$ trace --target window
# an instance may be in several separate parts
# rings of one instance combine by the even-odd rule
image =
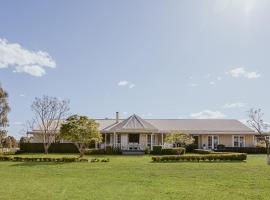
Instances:
[[[150,146],[151,146],[151,135],[147,135],[147,145]]]
[[[117,143],[120,144],[121,144],[121,135],[119,133],[117,136]]]
[[[219,143],[219,136],[213,135],[215,136],[208,136],[208,149],[216,149]]]
[[[236,147],[245,147],[245,140],[244,136],[233,136],[233,146]]]
[[[212,136],[208,136],[208,149],[212,149]]]

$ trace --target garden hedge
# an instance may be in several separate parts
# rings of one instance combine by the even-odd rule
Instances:
[[[103,158],[99,159],[97,158],[89,159],[85,158],[67,157],[57,158],[43,157],[37,158],[39,157],[19,157],[13,156],[15,157],[9,156],[0,156],[0,161],[11,161],[28,162],[28,161],[35,162],[109,162],[109,158]]]
[[[50,153],[80,153],[75,145],[76,144],[70,143],[53,143],[50,145],[49,152]],[[44,148],[42,143],[20,143],[20,152],[29,153],[44,153]]]
[[[162,146],[156,145],[158,146],[153,146],[153,151],[152,149],[151,154],[156,155],[181,155],[185,153],[185,148],[181,147],[171,148],[162,148]]]
[[[179,161],[219,161],[243,161],[247,159],[247,154],[245,153],[235,153],[231,154],[214,154],[196,155],[190,155],[172,156],[158,156],[152,157],[152,161],[155,162],[160,162]]]
[[[266,148],[262,147],[224,147],[223,149],[219,149],[215,151],[218,152],[234,152],[243,153],[254,154],[258,154],[267,153]]]

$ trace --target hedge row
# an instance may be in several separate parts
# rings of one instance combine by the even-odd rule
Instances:
[[[0,156],[0,161],[18,161],[23,162],[27,161],[36,162],[100,162],[109,162],[109,158],[104,158],[100,159],[96,158],[91,159],[83,158],[68,157],[56,158],[51,158],[43,157],[45,158],[39,157],[41,158],[25,157],[20,157],[4,156]]]
[[[190,155],[172,156],[158,156],[152,157],[152,160],[155,162],[159,162],[178,161],[218,161],[243,161],[247,159],[247,154],[243,153],[236,153],[232,154],[216,154],[198,155]]]
[[[193,153],[204,154],[210,154],[214,152],[212,150],[200,149],[195,149],[194,148]]]
[[[52,143],[49,148],[49,153],[79,153],[79,152],[76,146],[72,143]],[[30,153],[43,153],[44,151],[44,147],[42,143],[22,143],[21,142],[20,147],[21,152]]]
[[[85,151],[85,155],[105,155],[103,154],[110,155],[115,155],[122,154],[122,152],[120,148],[114,148],[110,146],[107,146],[105,151],[105,149],[88,149]]]
[[[162,146],[153,146],[153,151],[152,149],[151,154],[156,155],[181,155],[185,153],[185,148],[181,147],[173,148],[162,148]]]
[[[267,152],[266,148],[262,147],[225,147],[222,149],[215,150],[218,152],[236,152],[241,153],[256,154],[266,153]]]

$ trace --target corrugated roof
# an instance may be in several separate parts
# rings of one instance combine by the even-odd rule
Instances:
[[[96,119],[96,122],[100,124],[99,128],[101,132],[113,132],[117,131],[121,132],[127,131],[127,132],[131,131],[138,132],[159,132],[182,131],[194,134],[212,134],[210,133],[217,134],[255,134],[255,132],[244,124],[237,120],[231,119],[143,119],[136,115],[133,115],[128,118],[124,120],[120,119],[118,124],[115,119]],[[41,131],[37,128],[31,131],[36,132]]]
[[[232,134],[255,134],[255,132],[244,124],[237,120],[231,119],[143,119],[150,124],[158,130],[157,132],[183,131],[195,134],[207,134],[211,133],[220,134],[226,133],[225,134],[231,133]],[[115,123],[115,119],[107,119],[105,123],[110,125],[100,131],[104,132],[109,132],[111,131],[113,132],[117,129],[111,129],[117,126],[122,122],[127,120],[119,120],[118,124]],[[101,127],[103,127],[104,120],[97,120]]]

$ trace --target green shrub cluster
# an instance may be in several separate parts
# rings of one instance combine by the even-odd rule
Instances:
[[[57,158],[39,157],[41,158],[33,157],[19,157],[13,156],[15,157],[9,156],[0,156],[0,161],[11,161],[28,162],[28,161],[35,162],[100,162],[98,161],[105,162],[109,162],[109,158],[101,158],[103,159],[94,158],[90,160],[86,158],[67,157]]]
[[[255,154],[259,154],[266,153],[267,151],[265,147],[225,147],[222,149],[218,149],[215,151],[220,152],[235,152],[242,153]]]
[[[16,153],[16,151],[10,151],[2,152],[1,150],[0,155],[15,155]]]
[[[122,154],[122,152],[120,148],[114,148],[110,146],[106,147],[106,151],[105,149],[88,149],[85,151],[85,155],[106,155],[104,154],[109,155],[117,155]]]
[[[50,145],[49,152],[50,153],[80,153],[75,145],[76,144],[70,143],[53,143]],[[43,153],[44,151],[44,147],[42,143],[20,143],[20,148],[21,152],[28,153]]]
[[[203,161],[243,161],[247,159],[247,154],[243,153],[235,153],[231,154],[214,154],[196,155],[190,155],[172,156],[158,156],[152,157],[152,160],[155,162],[159,162],[178,161],[198,161],[196,162]]]
[[[195,149],[194,148],[193,153],[202,154],[210,154],[214,152],[212,150],[200,149]]]
[[[181,155],[185,153],[185,148],[181,147],[171,148],[162,148],[162,146],[153,146],[153,151],[152,149],[151,154],[156,155]]]

